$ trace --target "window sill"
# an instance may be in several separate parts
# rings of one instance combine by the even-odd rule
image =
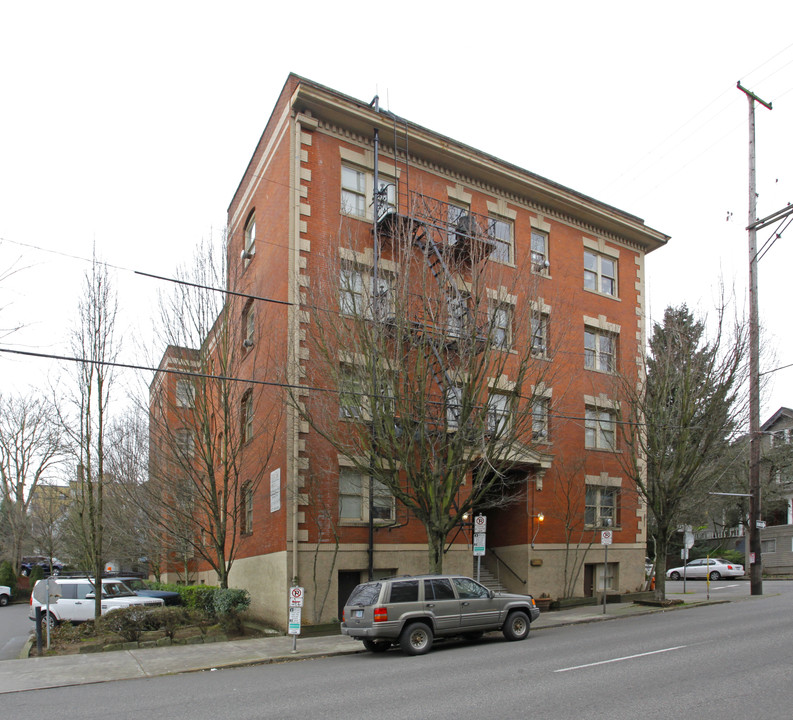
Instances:
[[[339,519],[339,526],[348,527],[368,527],[369,524],[368,520],[344,519]],[[373,523],[375,527],[383,526],[383,527],[392,525],[397,521],[393,519],[386,520],[382,519],[375,519]]]
[[[610,453],[615,454],[619,452],[619,449],[613,448],[603,448],[599,447],[585,446],[585,450],[590,451],[605,453]]]
[[[613,300],[621,302],[621,300],[619,296],[607,294],[600,291],[590,289],[586,288],[583,288],[584,292],[588,293]]]

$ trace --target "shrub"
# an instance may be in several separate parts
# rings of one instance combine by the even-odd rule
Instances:
[[[147,617],[149,611],[145,607],[133,605],[129,607],[111,611],[103,619],[107,628],[119,635],[125,640],[129,642],[137,642],[145,628]]]
[[[224,630],[228,633],[238,634],[241,630],[241,624],[239,613],[245,610],[249,607],[251,599],[247,590],[230,588],[228,589],[217,589],[214,594],[213,603],[215,616],[219,621]]]
[[[162,630],[172,640],[178,627],[191,623],[190,613],[186,608],[180,607],[161,607],[150,611],[147,615],[146,620],[146,629],[155,630]]]
[[[190,586],[178,586],[178,590],[184,606],[191,610],[199,610],[214,618],[214,608],[213,597],[216,587],[203,585],[192,585]]]
[[[34,565],[30,573],[29,578],[29,583],[32,588],[36,581],[43,579],[44,575],[43,569],[39,565]]]
[[[17,576],[12,565],[9,561],[3,561],[0,565],[0,585],[9,586],[13,595],[17,582]]]

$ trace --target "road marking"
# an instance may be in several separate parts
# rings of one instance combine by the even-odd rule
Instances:
[[[734,585],[721,586],[712,588],[713,591],[718,590],[722,590],[739,587],[739,585],[737,584],[732,584]]]
[[[558,673],[587,668],[602,665],[628,660],[678,650],[688,647],[687,645],[683,645],[664,649],[653,651],[627,656],[591,663],[559,669],[554,671]]]

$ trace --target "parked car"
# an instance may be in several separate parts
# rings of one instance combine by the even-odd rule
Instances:
[[[11,597],[11,588],[8,586],[0,586],[0,606],[5,606],[9,604]]]
[[[139,596],[159,598],[163,600],[165,605],[177,605],[181,604],[181,596],[176,592],[150,589],[146,581],[141,578],[132,576],[118,576],[114,578],[119,580],[132,590]]]
[[[468,639],[477,639],[486,631],[500,630],[508,640],[523,640],[528,636],[531,624],[540,614],[532,596],[495,592],[467,577],[448,575],[429,575],[416,577],[404,576],[371,581],[358,585],[353,591],[345,604],[341,626],[342,634],[361,640],[366,648],[373,652],[384,652],[397,642],[403,652],[410,655],[420,655],[429,651],[435,637],[461,636]]]
[[[55,581],[61,594],[59,598],[52,598],[50,604],[50,615],[44,619],[52,626],[65,621],[76,623],[93,619],[95,606],[95,584],[92,577],[56,577]],[[156,607],[161,606],[165,603],[159,598],[140,597],[123,583],[114,578],[102,579],[102,592],[101,611],[103,615],[116,609],[137,605]],[[35,608],[42,607],[46,616],[46,590],[42,584],[49,580],[40,580],[35,583],[31,596],[29,616],[31,620],[35,620]]]
[[[744,576],[745,572],[743,566],[720,558],[701,558],[692,561],[683,566],[670,569],[666,574],[667,578],[674,580],[680,580],[684,575],[688,579],[704,578],[708,577],[712,581],[718,580],[723,577],[728,578]]]
[[[27,556],[22,558],[20,565],[20,573],[24,576],[29,576],[33,568],[37,566],[41,568],[45,577],[50,576],[50,558],[42,556]],[[64,564],[56,558],[52,558],[52,575],[58,575],[63,570]]]

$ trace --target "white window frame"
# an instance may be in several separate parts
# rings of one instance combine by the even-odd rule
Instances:
[[[513,338],[513,322],[514,308],[510,303],[493,301],[491,301],[490,309],[491,341],[494,347],[503,350],[511,350]]]
[[[178,455],[181,458],[193,458],[195,454],[195,437],[193,431],[188,428],[180,428],[175,431],[174,439]]]
[[[617,334],[592,327],[585,327],[584,336],[584,363],[585,369],[614,374],[616,370],[618,338]],[[591,343],[588,341],[591,336]],[[610,349],[605,345],[610,345]]]
[[[584,249],[584,289],[611,297],[618,297],[618,262],[617,258],[601,254],[589,249]],[[613,266],[613,275],[604,272],[604,267],[607,263]]]
[[[548,275],[549,261],[549,234],[550,233],[532,228],[531,233],[531,266],[533,271],[544,275]],[[542,248],[538,247],[542,241]]]
[[[244,232],[243,250],[245,256],[243,261],[246,268],[255,254],[256,228],[256,220],[255,213],[251,213],[245,225]]]
[[[339,473],[339,524],[356,524],[369,523],[369,476],[353,468],[341,467]],[[375,478],[373,480],[374,503],[374,515],[373,520],[375,524],[386,524],[393,523],[395,519],[395,499],[385,485]]]
[[[546,397],[535,397],[532,401],[532,439],[538,442],[550,442],[550,398]]]
[[[339,419],[359,420],[363,415],[364,406],[363,399],[363,389],[361,379],[356,375],[355,367],[346,363],[340,367],[339,384]]]
[[[243,444],[252,440],[253,436],[254,406],[253,408],[253,394],[252,390],[248,390],[242,395],[241,406],[241,425],[243,437]]]
[[[182,378],[176,380],[175,395],[175,402],[177,407],[184,408],[193,408],[195,405],[195,387],[191,380]]]
[[[613,528],[618,526],[620,493],[619,488],[611,486],[587,484],[585,488],[585,508],[584,523],[586,528]],[[610,497],[610,503],[606,500]]]
[[[374,188],[374,176],[372,171],[360,168],[343,162],[341,168],[341,195],[340,208],[342,214],[364,220],[373,220]],[[396,180],[386,175],[378,174],[378,182],[380,190],[385,189],[385,204],[383,208],[378,208],[380,219],[388,212],[396,210]]]
[[[512,407],[511,409],[512,395],[500,392],[491,392],[488,398],[487,423],[489,432],[495,434],[502,435],[507,432],[512,422]]]
[[[243,520],[242,534],[249,535],[253,533],[253,484],[249,481],[242,486],[243,510],[242,516]]]
[[[462,403],[462,388],[457,385],[446,387],[445,394],[445,412],[447,429],[453,430],[459,429],[460,418]]]
[[[585,448],[590,449],[616,451],[616,414],[615,410],[591,407],[585,407]]]
[[[374,304],[379,302],[381,306],[380,320],[392,313],[394,302],[392,292],[393,280],[390,273],[382,271],[377,276],[379,292],[374,291],[374,278],[369,268],[364,269],[357,265],[345,263],[340,269],[339,304],[341,314],[353,317],[364,317],[370,319],[374,317]]]
[[[532,354],[536,357],[548,357],[548,352],[549,332],[548,328],[549,324],[549,314],[537,311],[532,311],[530,318],[530,349]]]
[[[490,255],[490,259],[505,264],[514,264],[514,227],[512,221],[501,217],[490,216],[488,219],[488,235],[491,241],[495,244],[495,248]],[[506,253],[502,252],[505,247]]]
[[[458,227],[459,222],[462,218],[470,215],[470,206],[465,204],[450,202],[447,205],[447,236],[449,245],[455,245],[457,241]]]

